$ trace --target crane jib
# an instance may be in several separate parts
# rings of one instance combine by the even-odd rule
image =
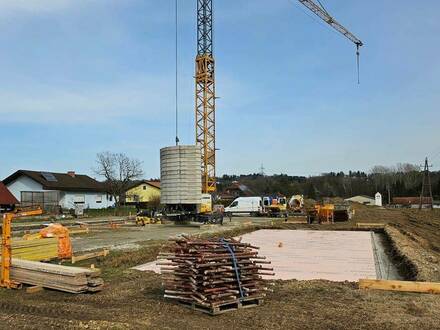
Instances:
[[[343,26],[339,23],[324,9],[311,0],[297,0],[324,21],[355,44],[357,46],[363,46],[363,42],[354,35]]]

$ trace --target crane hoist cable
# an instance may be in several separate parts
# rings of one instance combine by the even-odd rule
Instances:
[[[338,32],[354,43],[356,46],[356,55],[357,71],[358,85],[360,82],[360,47],[363,46],[363,42],[343,26],[334,19],[325,8],[322,3],[321,0],[317,0],[318,4],[317,4],[312,0],[297,0],[307,8]]]
[[[357,70],[357,76],[358,84],[360,84],[360,54],[359,49],[360,45],[358,44],[356,44],[356,54]]]
[[[178,6],[178,0],[175,0],[175,126],[176,124],[175,129],[176,136],[175,138],[176,146],[178,145],[180,141],[178,135],[178,122],[179,118],[178,95],[178,55]]]

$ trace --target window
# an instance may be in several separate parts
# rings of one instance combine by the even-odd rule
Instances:
[[[40,206],[46,210],[50,211],[58,209],[59,202],[61,198],[59,191],[44,191],[39,192],[27,191],[21,191],[21,206],[26,207],[31,207]]]
[[[74,198],[74,204],[84,204],[85,202],[85,195],[75,195]]]
[[[47,172],[41,172],[41,174],[46,181],[53,182],[57,182],[57,180],[55,176],[51,173]]]
[[[238,202],[236,201],[234,202],[230,205],[231,209],[232,207],[236,207],[238,204]]]
[[[143,187],[143,190],[146,190],[147,188],[145,184]]]
[[[97,204],[102,203],[102,195],[97,195],[96,198],[96,203],[99,203]]]

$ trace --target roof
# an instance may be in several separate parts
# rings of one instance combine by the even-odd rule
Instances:
[[[374,201],[375,199],[376,198],[364,195],[357,195],[359,196],[354,196],[350,198],[344,199],[349,201],[353,200],[360,199],[365,199],[372,200]]]
[[[420,197],[395,197],[392,199],[393,203],[393,204],[406,205],[418,205],[420,202]],[[422,204],[431,204],[432,201],[430,197],[423,197],[422,202]]]
[[[236,181],[235,181],[231,183],[231,185],[225,188],[226,191],[233,190],[238,190],[242,192],[251,192],[251,191],[247,186]]]
[[[105,192],[106,188],[105,184],[85,175],[78,174],[70,175],[66,173],[59,173],[25,170],[19,170],[14,173],[2,181],[6,185],[16,180],[21,176],[25,176],[41,184],[45,190],[75,191]]]
[[[18,200],[17,200],[2,182],[0,182],[0,205],[12,205],[19,204]]]
[[[161,181],[143,180],[134,180],[136,181],[132,181],[128,187],[127,190],[129,190],[138,186],[142,184],[147,184],[158,189],[161,189],[160,182]]]

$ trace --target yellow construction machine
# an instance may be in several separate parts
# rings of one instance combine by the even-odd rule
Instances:
[[[263,201],[264,211],[269,215],[267,216],[280,217],[287,217],[287,201],[286,197],[282,196],[277,196],[279,197],[263,197]]]
[[[144,210],[139,212],[138,212],[136,216],[136,225],[139,225],[144,226],[148,224],[160,224],[162,223],[161,219],[151,212],[151,211]]]
[[[10,279],[10,273],[12,261],[11,240],[12,236],[11,227],[13,219],[23,217],[34,216],[43,214],[43,210],[40,208],[30,210],[17,212],[11,212],[3,214],[2,233],[2,241],[1,248],[2,246],[1,257],[1,271],[0,286],[10,289],[13,288],[19,288],[22,284],[17,282]]]
[[[302,195],[293,195],[288,202],[288,210],[292,213],[296,214],[300,214],[303,213],[304,207],[304,196]]]
[[[314,207],[307,210],[308,220],[309,223],[318,223],[320,224],[325,223],[332,224],[338,222],[348,221],[351,217],[351,213],[350,206],[345,204],[337,204],[327,203],[321,204],[317,203]]]
[[[195,222],[207,224],[219,224],[223,225],[224,211],[221,206],[217,205],[213,205],[212,196],[207,193],[203,193],[199,203],[195,204],[186,204],[166,205],[163,211],[163,216],[167,219],[176,223]]]

